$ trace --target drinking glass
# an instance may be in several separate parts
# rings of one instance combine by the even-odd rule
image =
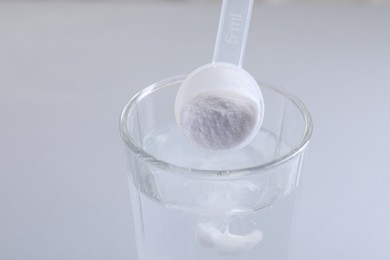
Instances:
[[[265,108],[263,124],[258,134],[249,145],[239,151],[229,152],[212,152],[200,149],[190,144],[178,128],[175,121],[174,104],[176,93],[185,76],[177,76],[154,84],[137,93],[124,108],[120,121],[121,135],[126,146],[128,166],[128,178],[135,233],[138,260],[215,260],[219,259],[242,260],[286,260],[288,255],[294,207],[297,195],[304,153],[312,134],[312,120],[306,107],[299,99],[278,88],[259,83],[264,96]]]

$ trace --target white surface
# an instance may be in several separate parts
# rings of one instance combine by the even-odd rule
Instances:
[[[0,3],[0,259],[36,260],[53,259],[134,259],[131,249],[133,243],[126,178],[126,164],[118,129],[118,118],[122,107],[134,93],[152,82],[174,75],[186,73],[208,62],[212,54],[220,4],[176,4],[156,5],[121,3],[111,4],[12,4]],[[260,80],[287,88],[302,99],[312,111],[315,127],[313,139],[307,155],[303,174],[301,198],[297,208],[295,242],[292,254],[293,260],[352,259],[390,259],[389,189],[390,177],[388,167],[390,140],[389,105],[390,91],[390,9],[357,7],[329,8],[277,8],[255,5],[244,68]]]

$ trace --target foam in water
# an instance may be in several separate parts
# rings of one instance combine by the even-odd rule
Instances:
[[[236,255],[247,251],[251,249],[262,240],[263,234],[260,230],[256,229],[245,235],[232,234],[228,228],[223,231],[219,230],[212,222],[208,222],[204,223],[198,223],[196,231],[196,238],[199,242],[201,244],[207,247],[216,249],[220,255]]]
[[[175,126],[168,126],[158,132],[152,132],[147,135],[144,140],[143,146],[146,151],[160,160],[183,167],[207,170],[229,170],[252,167],[266,163],[274,159],[276,155],[275,149],[277,141],[273,134],[263,130],[257,135],[249,145],[238,151],[222,152],[212,152],[198,148],[189,143],[179,129]],[[287,151],[287,147],[281,146],[280,152]]]

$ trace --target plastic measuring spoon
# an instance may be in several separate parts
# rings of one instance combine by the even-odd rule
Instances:
[[[212,63],[203,66],[190,73],[184,81],[178,91],[175,102],[175,114],[177,123],[191,142],[207,150],[222,151],[236,150],[244,147],[255,137],[259,130],[262,122],[264,111],[264,104],[261,91],[255,79],[242,68],[242,64],[253,3],[253,0],[224,0],[222,8],[213,59]]]

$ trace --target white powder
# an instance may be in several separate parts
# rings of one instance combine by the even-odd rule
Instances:
[[[252,136],[253,131],[258,121],[260,111],[256,102],[250,98],[233,91],[210,91],[198,95],[185,104],[181,113],[181,126],[187,136],[194,142],[205,149],[214,150],[228,150],[236,148]]]
[[[245,235],[239,235],[230,233],[229,230],[221,231],[211,223],[199,223],[197,226],[196,237],[199,242],[204,246],[217,250],[219,254],[224,255],[236,255],[248,251],[256,245],[261,241],[263,237],[263,233],[259,230],[256,229],[249,233]]]

